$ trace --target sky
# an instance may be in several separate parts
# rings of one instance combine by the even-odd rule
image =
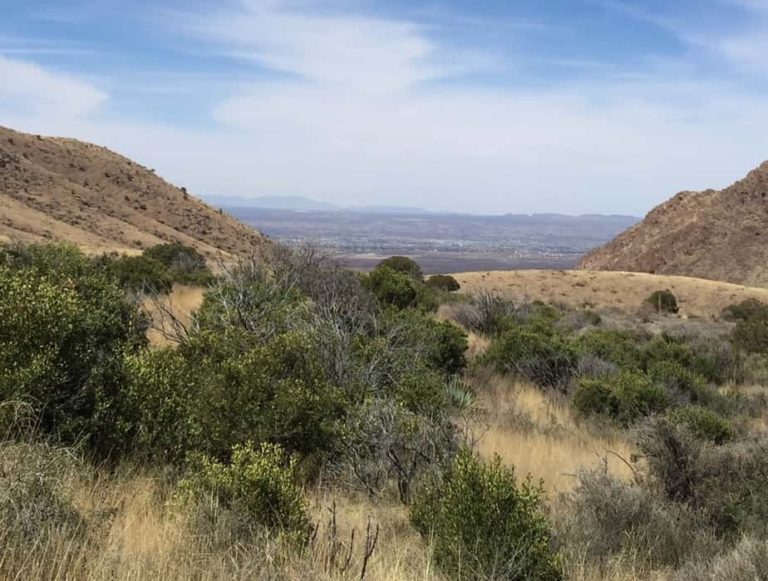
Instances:
[[[642,215],[678,191],[725,187],[768,158],[768,0],[196,0],[0,0],[0,125],[34,133],[74,137],[108,146],[150,167],[174,183],[200,195],[299,195],[344,205],[402,205],[471,213],[616,213]]]

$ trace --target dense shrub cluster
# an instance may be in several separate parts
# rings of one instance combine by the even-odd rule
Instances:
[[[287,457],[278,445],[263,444],[258,450],[249,444],[234,446],[229,464],[223,464],[212,458],[200,455],[192,455],[187,475],[179,484],[181,503],[193,505],[198,521],[197,526],[204,531],[215,526],[215,520],[224,518],[222,512],[232,522],[230,530],[240,538],[247,537],[266,529],[288,536],[292,541],[302,545],[308,542],[312,527],[302,493],[295,483],[295,462]]]
[[[146,325],[135,304],[127,298],[118,284],[78,250],[67,247],[29,247],[23,257],[6,255],[4,264],[0,268],[0,402],[16,401],[28,404],[37,418],[38,429],[66,444],[72,444],[83,440],[92,451],[103,457],[127,451],[130,428],[123,420],[127,410],[125,358],[138,352],[145,344]]]
[[[661,290],[659,291],[655,291],[648,297],[646,299],[644,304],[658,313],[678,314],[679,308],[676,296],[669,290]]]
[[[518,580],[562,580],[562,569],[543,510],[543,490],[529,480],[518,483],[512,470],[502,466],[499,459],[489,465],[483,464],[468,451],[464,450],[458,454],[454,464],[443,480],[424,486],[415,500],[412,509],[412,522],[425,538],[432,540],[435,560],[451,579],[470,580],[501,579]]]
[[[194,285],[208,285],[212,283],[213,276],[207,265],[204,257],[193,248],[177,243],[167,243],[149,248],[140,255],[132,256],[113,254],[100,257],[97,261],[101,266],[115,277],[123,287],[138,292],[169,293],[174,283]]]

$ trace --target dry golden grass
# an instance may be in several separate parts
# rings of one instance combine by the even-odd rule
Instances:
[[[192,319],[193,313],[199,308],[202,303],[206,288],[201,287],[178,285],[173,286],[172,292],[167,295],[145,299],[143,305],[145,309],[149,314],[152,320],[152,325],[148,332],[150,343],[155,346],[165,346],[173,343],[173,336],[176,331],[173,320],[174,318],[184,326],[188,327]]]
[[[611,307],[635,311],[654,290],[670,289],[678,299],[681,315],[707,317],[719,315],[725,307],[749,298],[755,298],[768,303],[768,289],[752,287],[687,277],[658,275],[639,273],[596,271],[563,271],[522,270],[461,273],[453,275],[462,286],[461,292],[470,293],[488,291],[516,300],[525,299],[567,304],[578,307],[607,308]]]
[[[31,579],[112,581],[153,579],[157,581],[255,579],[339,580],[360,578],[368,522],[373,538],[378,524],[379,532],[375,550],[367,564],[367,580],[436,580],[441,579],[432,569],[428,546],[410,526],[406,509],[402,506],[324,492],[309,493],[312,514],[318,524],[318,531],[312,546],[301,553],[275,537],[263,537],[257,546],[214,549],[201,543],[186,516],[174,509],[170,500],[173,490],[162,480],[137,472],[132,474],[104,475],[93,480],[84,479],[73,486],[76,505],[96,530],[90,531],[88,542],[78,542],[52,528],[43,539],[23,551],[5,552],[0,556],[0,579]],[[335,510],[337,526],[334,530],[329,525],[332,506]],[[336,566],[329,568],[331,553],[336,555]],[[350,554],[349,549],[352,530],[356,533]]]
[[[472,435],[477,441],[477,449],[481,455],[490,458],[497,454],[504,463],[515,467],[519,477],[530,474],[536,479],[543,479],[548,496],[553,499],[560,493],[569,491],[576,483],[575,475],[583,468],[594,466],[607,461],[610,472],[629,479],[633,472],[626,463],[635,451],[634,447],[615,430],[604,426],[599,432],[589,425],[579,423],[574,417],[566,402],[545,393],[534,386],[515,382],[504,377],[491,376],[479,390],[479,404],[483,412],[473,426]]]

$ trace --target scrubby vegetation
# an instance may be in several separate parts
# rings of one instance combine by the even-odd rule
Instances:
[[[363,578],[488,579],[633,578],[721,579],[758,572],[768,538],[768,440],[765,430],[768,390],[763,387],[767,357],[760,338],[768,320],[759,304],[733,305],[719,321],[685,321],[669,309],[630,313],[573,309],[534,302],[508,302],[495,295],[457,296],[452,285],[426,282],[417,264],[403,256],[386,260],[369,274],[352,273],[311,252],[276,249],[266,262],[227,264],[214,278],[198,253],[175,244],[149,249],[140,258],[88,257],[70,246],[36,245],[6,247],[0,254],[0,578]],[[205,285],[204,301],[171,341],[151,345],[146,336],[152,317],[145,294],[168,291],[173,283]]]

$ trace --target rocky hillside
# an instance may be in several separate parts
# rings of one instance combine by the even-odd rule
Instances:
[[[90,252],[118,251],[132,253],[163,242],[179,242],[195,247],[210,258],[259,253],[269,243],[262,234],[212,207],[159,177],[151,170],[105,148],[71,139],[43,137],[25,134],[0,127],[0,241],[18,240],[23,241],[58,240],[72,242]]]
[[[581,269],[630,271],[691,276],[754,286],[768,286],[768,161],[745,177],[722,191],[683,192],[651,211],[641,223],[629,229],[607,244],[589,253],[580,263]]]

